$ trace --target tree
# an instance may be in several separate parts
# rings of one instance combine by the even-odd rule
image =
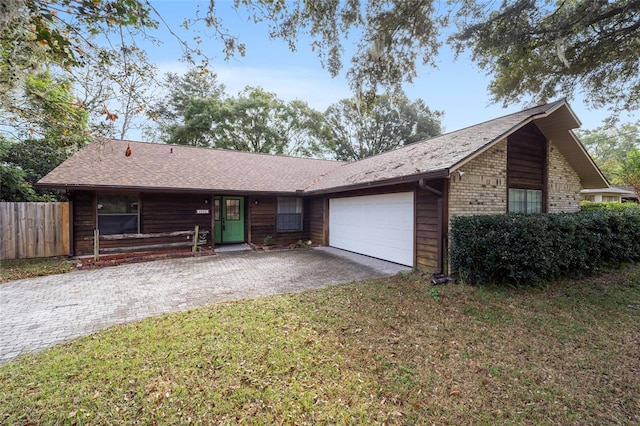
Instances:
[[[634,188],[636,196],[640,199],[640,149],[633,147],[627,154],[624,160],[622,161],[620,173],[624,182]]]
[[[376,94],[379,85],[400,89],[402,82],[411,82],[416,75],[416,62],[420,59],[422,63],[431,65],[441,43],[438,39],[438,26],[444,22],[443,18],[434,16],[436,11],[433,0],[366,1],[352,0],[344,2],[336,1],[310,1],[287,3],[264,0],[234,1],[235,9],[246,8],[255,22],[266,22],[269,26],[270,37],[284,40],[294,52],[299,38],[303,33],[311,38],[311,48],[316,52],[322,64],[334,78],[342,71],[344,46],[351,30],[362,33],[355,53],[351,60],[353,67],[347,72],[351,84],[356,93]],[[245,55],[246,46],[226,28],[224,22],[216,13],[215,1],[211,0],[207,15],[204,19],[224,41],[224,51],[228,57],[237,53]]]
[[[300,100],[293,100],[288,105],[288,114],[284,115],[282,124],[284,133],[288,142],[286,151],[284,153],[291,156],[322,158],[332,158],[335,151],[335,146],[332,129],[322,113],[310,107],[307,103]]]
[[[490,87],[494,100],[509,104],[531,97],[537,102],[563,95],[569,98],[578,90],[583,90],[594,108],[611,104],[614,113],[624,109],[631,110],[640,107],[640,61],[638,41],[640,33],[640,0],[595,1],[591,0],[503,0],[499,6],[493,2],[467,0],[460,2],[450,1],[451,10],[445,12],[434,0],[359,1],[308,1],[291,4],[262,0],[234,1],[235,9],[246,8],[256,22],[263,21],[269,25],[271,37],[285,40],[294,51],[301,35],[307,35],[312,39],[311,48],[317,52],[323,64],[334,77],[342,70],[344,46],[351,32],[361,34],[347,76],[356,94],[367,94],[366,101],[378,92],[378,85],[399,91],[403,82],[411,82],[416,75],[417,60],[432,66],[441,45],[439,35],[453,21],[459,28],[447,40],[459,51],[470,49],[476,62],[494,75]],[[245,46],[225,28],[224,23],[216,14],[215,1],[211,0],[206,22],[225,40],[225,54],[245,53]]]
[[[148,111],[158,68],[149,62],[145,51],[139,49],[135,46],[130,46],[125,43],[123,34],[121,34],[121,43],[109,49],[100,49],[100,54],[104,60],[73,71],[75,86],[79,93],[80,102],[89,114],[89,129],[93,137],[99,136],[125,138],[128,132],[132,130],[142,130],[149,119]]]
[[[11,200],[15,201],[50,201],[63,198],[59,191],[35,188],[35,183],[64,161],[75,150],[59,146],[58,140],[51,140],[27,139],[19,142],[15,142],[0,138],[0,163],[19,172],[15,176],[13,185],[16,185],[17,179],[21,179],[29,189],[29,200]]]
[[[40,201],[39,198],[32,187],[25,180],[24,172],[19,168],[5,164],[0,163],[0,202],[19,202]]]
[[[585,99],[594,107],[612,106],[613,112],[638,109],[640,104],[640,2],[636,0],[605,1],[601,0],[504,0],[498,11],[492,3],[469,0],[456,12],[459,31],[449,39],[459,50],[470,48],[475,61],[494,76],[489,88],[495,101],[502,101],[505,105],[530,97],[538,103],[563,95],[569,97],[579,90],[586,93]]]
[[[158,44],[151,32],[159,27],[158,20],[167,25],[147,0],[6,0],[0,7],[0,114],[9,112],[22,118],[20,122],[12,122],[12,126],[23,132],[26,126],[19,126],[39,116],[35,111],[21,108],[21,103],[16,103],[27,79],[35,73],[46,69],[59,76],[72,79],[73,83],[84,87],[83,104],[91,115],[94,135],[124,136],[127,131],[135,127],[146,108],[149,83],[154,78],[155,70],[137,44],[142,38]],[[197,57],[202,57],[201,67],[206,67],[207,59],[197,47],[199,39],[191,45],[183,41],[169,28],[181,45],[183,58],[193,65]]]
[[[58,191],[34,189],[34,184],[41,178],[58,165],[77,149],[88,141],[87,112],[72,93],[70,81],[53,75],[48,70],[25,77],[23,94],[15,100],[21,104],[12,112],[14,121],[30,119],[25,124],[27,130],[20,134],[22,140],[18,142],[0,137],[0,164],[2,168],[2,200],[7,201],[52,201],[62,197]]]
[[[591,130],[579,130],[577,133],[580,139],[596,162],[598,166],[605,175],[611,184],[618,185],[623,185],[625,184],[621,170],[621,164],[633,148],[640,148],[640,122],[623,124],[616,127],[604,126]]]
[[[442,113],[438,111],[432,112],[421,99],[412,102],[404,95],[391,96],[386,94],[378,96],[369,104],[362,104],[353,99],[344,99],[328,108],[325,115],[332,130],[335,147],[335,158],[339,160],[353,161],[374,155],[441,134],[440,118]]]
[[[321,114],[301,101],[284,102],[275,95],[260,88],[247,87],[235,97],[221,97],[216,94],[205,98],[195,98],[187,99],[185,104],[179,107],[184,110],[182,122],[167,126],[164,140],[169,143],[220,148],[260,153],[296,155],[301,156],[323,156],[330,144],[331,134]]]
[[[52,190],[42,190],[34,188],[34,183],[63,161],[66,157],[55,142],[49,144],[34,140],[22,142],[16,142],[0,137],[0,201],[7,202],[54,201],[60,197],[60,192]]]
[[[81,147],[88,141],[89,137],[87,125],[88,117],[87,112],[72,92],[72,84],[70,80],[54,76],[49,71],[27,76],[24,87],[25,91],[22,97],[24,101],[15,112],[17,120],[27,120],[29,137],[38,136],[60,147]]]
[[[151,139],[158,139],[168,142],[169,138],[178,136],[169,136],[178,131],[178,127],[185,125],[185,116],[188,107],[195,108],[191,103],[202,103],[201,101],[208,99],[220,99],[225,96],[224,87],[217,79],[217,74],[193,68],[183,74],[171,73],[165,73],[163,85],[164,92],[161,97],[154,102],[148,113],[150,117],[157,125],[157,132],[153,129],[146,130]],[[198,142],[190,143],[188,135],[180,136],[181,144],[188,144],[208,146],[208,142]],[[195,141],[196,137],[190,139]],[[177,139],[172,142],[177,143]]]
[[[35,71],[40,71],[43,63],[65,72],[75,68],[80,68],[93,64],[106,63],[111,59],[107,56],[101,55],[98,40],[108,40],[112,33],[118,34],[122,28],[130,28],[136,30],[157,28],[157,23],[151,19],[151,7],[146,3],[129,0],[97,1],[73,0],[9,0],[3,4],[0,25],[0,108],[9,109],[12,104],[11,92],[21,88],[25,79]]]

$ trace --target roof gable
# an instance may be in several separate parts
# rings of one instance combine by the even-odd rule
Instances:
[[[389,181],[417,179],[424,177],[446,176],[484,152],[496,143],[533,121],[539,126],[547,138],[554,140],[563,154],[571,152],[573,161],[579,162],[582,167],[578,172],[586,187],[597,186],[607,186],[606,181],[580,143],[569,130],[578,127],[580,123],[564,100],[554,102],[532,108],[409,145],[355,162],[345,163],[312,186],[309,191],[328,192],[360,185],[374,185]]]

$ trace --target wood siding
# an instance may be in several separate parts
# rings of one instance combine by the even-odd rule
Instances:
[[[247,221],[249,229],[250,243],[260,246],[262,246],[265,238],[269,235],[273,237],[273,243],[277,245],[283,245],[296,243],[298,241],[308,241],[310,237],[311,208],[310,199],[305,198],[303,205],[303,229],[300,231],[285,231],[279,232],[276,230],[277,222],[277,196],[256,196],[247,198],[248,206],[248,217]]]
[[[535,124],[531,123],[516,132],[508,138],[507,153],[507,172],[508,188],[544,190],[546,180],[547,142],[544,136],[538,129]]]
[[[93,253],[93,244],[92,242],[93,232],[96,226],[96,219],[95,196],[94,192],[82,191],[77,191],[72,194],[73,220],[73,239],[74,255],[87,255]]]
[[[146,234],[165,233],[180,231],[192,231],[198,224],[200,232],[208,232],[206,247],[210,247],[213,240],[211,232],[212,215],[211,196],[207,194],[140,194],[140,233]],[[74,255],[88,255],[93,253],[93,231],[96,227],[96,193],[87,191],[78,191],[73,193],[73,229]],[[163,245],[184,243],[184,247],[189,247],[192,236],[188,238],[184,236],[176,237],[167,236],[155,238],[145,238],[109,239],[100,241],[100,248],[110,252],[120,247],[125,251],[131,248],[149,245],[156,249]],[[196,209],[208,209],[210,214],[196,214]]]
[[[317,196],[309,199],[310,230],[310,239],[314,244],[325,245],[329,242],[326,239],[327,235],[326,232],[328,225],[328,198],[324,196]]]
[[[441,248],[440,244],[440,240],[444,238],[445,231],[442,227],[444,222],[444,204],[442,207],[443,211],[439,214],[438,209],[438,201],[440,197],[431,191],[421,189],[417,189],[416,196],[416,207],[415,205],[416,217],[415,229],[416,235],[416,267],[423,270],[427,270],[433,272],[439,271],[441,266],[439,263],[442,258],[439,252]],[[431,181],[426,184],[442,193],[445,184],[441,181]]]
[[[140,232],[147,234],[193,230],[198,225],[201,232],[206,231],[211,235],[211,230],[213,209],[211,195],[207,194],[182,195],[178,194],[141,194],[140,199],[141,204],[140,221]],[[208,210],[209,214],[197,214],[197,210]]]

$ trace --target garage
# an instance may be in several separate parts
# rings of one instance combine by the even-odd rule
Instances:
[[[397,193],[341,198],[333,198],[329,200],[329,245],[338,248],[413,267],[414,259],[414,192],[408,192]]]

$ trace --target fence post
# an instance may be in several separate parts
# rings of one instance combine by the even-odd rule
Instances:
[[[94,230],[94,239],[93,237],[94,243],[94,260],[97,261],[99,260],[99,230],[100,229],[96,228]]]
[[[196,225],[194,230],[193,245],[192,249],[192,253],[195,253],[197,250],[199,235],[199,227],[200,226]]]

